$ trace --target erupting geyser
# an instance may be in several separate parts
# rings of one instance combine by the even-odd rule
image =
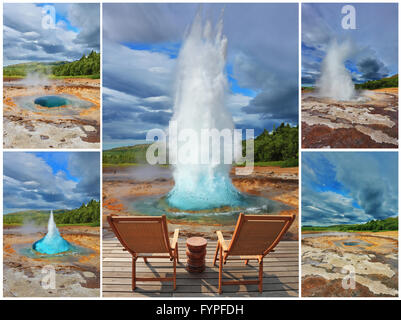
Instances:
[[[33,249],[38,252],[46,254],[55,254],[64,252],[69,251],[72,247],[69,242],[62,238],[58,230],[54,221],[53,214],[52,210],[48,222],[48,231],[45,237],[37,241],[33,245]]]
[[[209,21],[203,24],[201,14],[198,13],[186,37],[179,54],[173,119],[177,124],[178,134],[184,130],[192,130],[200,138],[202,129],[216,129],[220,131],[224,129],[233,132],[234,128],[233,118],[225,106],[225,99],[228,86],[225,72],[227,39],[222,33],[223,23],[222,18],[214,28]],[[243,196],[233,187],[229,174],[232,164],[224,164],[224,147],[220,147],[220,163],[201,164],[185,163],[179,159],[175,165],[173,174],[175,185],[168,195],[166,199],[169,206],[183,210],[203,210],[229,206],[233,207],[243,205]],[[188,159],[193,151],[200,159],[202,154],[209,154],[210,146],[201,143],[200,139],[188,149]],[[183,145],[178,141],[178,150]]]
[[[329,46],[327,53],[322,63],[321,76],[317,83],[317,86],[319,90],[319,96],[326,97],[338,100],[352,100],[355,96],[354,84],[350,72],[346,69],[345,64],[346,59],[351,55],[351,46],[349,42],[338,43],[337,40],[333,40]]]

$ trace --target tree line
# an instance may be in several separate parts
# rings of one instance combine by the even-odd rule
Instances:
[[[254,141],[254,159],[255,163],[258,162],[281,161],[286,161],[288,164],[297,165],[298,161],[298,126],[292,127],[288,124],[281,123],[281,125],[277,128],[274,127],[271,132],[265,129]],[[243,144],[243,149],[245,149],[245,140]],[[245,150],[243,150],[244,154]]]
[[[55,76],[78,76],[89,75],[95,77],[100,77],[100,53],[96,53],[95,51],[91,51],[91,53],[86,56],[84,53],[80,60],[55,66],[52,71]]]
[[[68,210],[58,209],[60,210],[53,210],[54,218],[57,225],[62,224],[85,224],[93,226],[100,226],[100,201],[92,200],[85,204],[84,202],[79,208]],[[46,225],[49,219],[49,211],[40,211],[30,210],[28,211],[20,212],[3,215],[3,223],[10,225],[21,225],[25,223],[31,222],[37,225]]]
[[[357,89],[366,89],[371,90],[383,88],[389,88],[398,87],[398,74],[391,77],[385,78],[378,80],[376,80],[368,81],[362,84],[356,84],[355,87]]]
[[[56,224],[90,224],[93,226],[100,226],[100,202],[95,200],[91,200],[88,204],[83,203],[79,208],[71,210],[70,211],[54,215],[54,217]]]
[[[393,231],[398,230],[398,218],[391,217],[381,220],[372,220],[368,222],[361,224],[339,225],[335,225],[326,227],[312,226],[303,226],[301,231],[341,231],[345,232],[350,231],[369,231],[373,232],[384,231]]]

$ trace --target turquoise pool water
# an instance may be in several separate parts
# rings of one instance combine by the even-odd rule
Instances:
[[[88,255],[94,253],[91,249],[71,244],[70,243],[67,251],[51,254],[42,253],[35,250],[30,246],[16,246],[16,251],[25,256],[31,258],[36,259],[40,258],[41,259],[46,259],[62,261],[70,261],[75,260],[84,255]]]
[[[231,225],[235,224],[240,213],[249,214],[276,214],[281,211],[291,209],[291,207],[279,202],[263,197],[245,194],[241,194],[241,201],[235,206],[225,206],[217,208],[198,210],[184,210],[175,208],[170,205],[168,201],[168,195],[138,198],[137,200],[130,202],[130,213],[134,215],[149,215],[158,216],[165,214],[168,219],[185,222],[204,224],[208,224]]]
[[[14,97],[13,99],[16,104],[20,107],[27,110],[37,112],[50,114],[71,115],[79,115],[83,109],[88,109],[94,105],[89,101],[83,100],[73,95],[61,94],[59,95],[48,95],[44,96],[40,95]]]
[[[51,95],[35,98],[34,103],[44,107],[52,108],[55,107],[66,106],[71,104],[72,102],[66,98],[62,96]]]

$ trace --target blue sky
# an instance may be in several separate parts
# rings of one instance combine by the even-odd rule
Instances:
[[[302,152],[302,226],[311,225],[318,226],[338,224],[364,223],[374,219],[383,219],[398,215],[398,156],[396,152]]]
[[[108,149],[113,147],[131,145],[144,142],[147,131],[154,128],[166,128],[172,115],[174,96],[174,79],[176,62],[185,32],[190,25],[199,8],[199,4],[114,4],[106,3],[103,7],[103,148]],[[203,18],[216,22],[224,6],[224,23],[223,32],[228,39],[228,47],[226,71],[230,88],[226,104],[232,114],[236,127],[242,129],[255,129],[256,136],[266,129],[270,130],[283,122],[298,125],[298,4],[203,4]]]
[[[313,85],[320,76],[320,64],[325,55],[330,42],[336,39],[339,42],[350,41],[352,48],[345,67],[351,72],[354,83],[360,83],[398,74],[398,5],[389,3],[353,3],[356,14],[356,29],[343,29],[341,23],[344,16],[341,12],[342,8],[347,3],[328,3],[322,4],[314,3],[302,4],[302,85]]]
[[[4,213],[14,212],[24,210],[32,210],[69,209],[75,208],[93,199],[99,200],[100,194],[100,157],[99,152],[4,152],[3,161],[3,203]]]
[[[72,4],[64,3],[42,3],[38,4],[30,3],[6,3],[3,7],[3,51],[4,49],[3,61],[4,65],[35,61],[45,62],[60,61],[70,61],[78,59],[93,50],[99,52],[100,48],[100,8],[99,4],[93,3],[76,3]],[[42,21],[44,18],[43,6],[54,6],[55,12],[55,24],[54,28],[43,28]]]

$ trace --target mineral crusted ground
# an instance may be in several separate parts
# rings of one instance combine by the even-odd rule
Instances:
[[[129,167],[103,167],[103,237],[113,236],[105,218],[110,214],[118,214],[122,215],[127,214],[129,202],[139,197],[160,195],[168,193],[174,185],[174,181],[169,168],[150,168],[142,166],[133,166]],[[251,194],[268,198],[289,205],[292,209],[280,212],[276,214],[294,214],[298,216],[298,168],[260,167],[255,167],[253,174],[246,176],[237,176],[233,169],[231,174],[233,183],[238,190]],[[235,226],[228,226],[189,223],[181,220],[175,221],[169,220],[169,228],[171,232],[176,227],[180,228],[180,235],[183,237],[194,236],[202,236],[211,239],[216,239],[215,230],[222,230],[226,236],[231,236]],[[298,240],[298,219],[295,219],[293,224],[285,236],[285,240]]]
[[[53,80],[45,85],[27,86],[22,83],[19,79],[4,79],[3,96],[3,144],[4,148],[99,148],[100,144],[100,80],[94,79],[73,79]],[[15,98],[39,94],[43,95],[64,94],[72,95],[80,99],[90,102],[94,105],[88,109],[84,109],[77,115],[72,115],[58,114],[54,107],[51,113],[39,110],[28,110],[21,107],[16,102]]]
[[[21,254],[17,248],[21,246],[27,247],[44,236],[45,230],[37,230],[28,232],[26,228],[14,227],[9,227],[5,226],[3,236],[3,265],[4,269],[3,280],[3,293],[5,297],[95,297],[100,295],[100,264],[99,227],[72,226],[59,228],[60,232],[65,239],[71,243],[91,250],[91,254],[74,257],[62,258],[34,259]],[[42,281],[46,283],[45,279],[46,273],[42,273],[44,266],[53,266],[56,273],[55,284],[55,289],[48,289],[42,286]]]
[[[326,98],[320,98],[313,95],[313,93],[303,93],[302,100],[302,148],[397,148],[398,144],[398,88],[388,88],[361,92],[361,98],[355,101],[338,101]]]
[[[398,296],[398,232],[377,232],[375,233],[331,233],[303,234],[302,245],[302,296],[309,297],[367,297]],[[352,283],[345,277],[350,275],[350,265],[355,271],[355,287],[346,287]],[[349,242],[359,243],[361,245],[349,245]]]

